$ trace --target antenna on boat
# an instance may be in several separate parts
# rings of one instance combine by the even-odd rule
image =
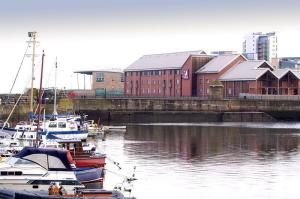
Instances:
[[[39,138],[38,134],[40,126],[40,118],[41,112],[42,96],[42,85],[43,75],[44,59],[45,55],[44,53],[44,49],[43,51],[42,58],[41,71],[40,82],[40,86],[38,96],[38,110],[37,127],[36,138],[36,142],[37,146],[39,142]]]
[[[55,69],[55,80],[54,95],[54,105],[53,114],[56,115],[57,115],[57,95],[56,91],[57,93],[57,88],[56,84],[57,80],[57,58],[56,56]]]
[[[34,76],[34,69],[35,63],[34,65],[35,57],[35,50],[36,42],[37,32],[35,31],[31,32],[28,32],[28,37],[32,38],[30,42],[33,44],[32,61],[32,70],[31,87],[30,104],[30,111],[33,112],[33,86],[35,77]]]

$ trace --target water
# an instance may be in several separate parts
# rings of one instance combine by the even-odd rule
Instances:
[[[181,198],[188,199],[211,198],[264,198],[280,199],[285,198],[300,198],[299,184],[300,180],[300,157],[299,153],[300,131],[298,123],[271,123],[267,124],[259,123],[229,123],[222,123],[206,124],[152,124],[130,125],[126,134],[108,134],[105,141],[99,141],[97,145],[98,149],[106,153],[112,159],[121,163],[122,169],[118,170],[112,163],[108,162],[105,187],[111,189],[118,183],[122,182],[123,177],[115,174],[132,175],[133,167],[136,166],[136,176],[138,180],[134,182],[133,195],[140,199],[152,199]]]

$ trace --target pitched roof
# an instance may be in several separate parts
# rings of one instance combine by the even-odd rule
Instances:
[[[222,81],[226,81],[245,80],[256,80],[272,68],[267,62],[258,60],[247,60],[249,61],[245,61],[238,64],[229,70],[223,75],[219,78]],[[264,65],[267,64],[266,66],[270,67],[268,68],[266,68],[260,67]]]
[[[279,79],[280,79],[290,71],[289,69],[277,69],[271,72],[278,78]]]
[[[299,79],[300,79],[300,70],[289,70]]]
[[[191,55],[205,55],[205,52],[201,50],[197,51],[189,51],[183,52],[169,53],[161,54],[145,55],[140,58],[133,63],[124,70],[125,71],[134,71],[151,70],[172,69],[180,69],[186,61]]]
[[[197,71],[196,73],[217,73],[221,71],[223,69],[233,61],[239,56],[241,56],[238,54],[231,54],[227,55],[220,55],[214,58]]]

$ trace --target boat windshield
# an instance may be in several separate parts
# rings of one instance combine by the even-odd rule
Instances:
[[[27,165],[31,164],[36,165],[36,164],[30,161],[18,158],[12,157],[11,157],[7,159],[6,162],[7,164],[12,165],[25,164],[29,164]]]

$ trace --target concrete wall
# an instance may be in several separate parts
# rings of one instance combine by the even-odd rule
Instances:
[[[176,100],[156,99],[144,99],[130,98],[126,99],[121,98],[119,99],[77,99],[73,101],[75,111],[83,109],[88,110],[93,110],[97,109],[104,110],[129,111],[204,111],[237,112],[261,111],[262,112],[287,111],[300,111],[300,101],[282,101],[244,100],[235,99],[231,100],[198,100],[180,99]]]

